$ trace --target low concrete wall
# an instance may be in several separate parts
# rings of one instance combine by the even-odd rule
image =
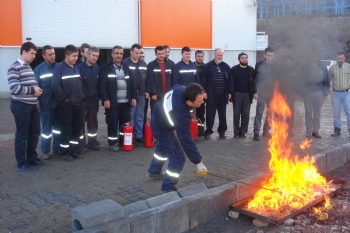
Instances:
[[[201,185],[197,185],[196,190],[200,190],[200,192],[192,192],[193,195],[176,198],[177,200],[169,202],[154,208],[147,209],[141,212],[134,214],[89,228],[77,232],[81,233],[128,233],[151,232],[157,233],[168,232],[183,232],[187,230],[192,229],[199,225],[212,220],[218,217],[227,215],[230,205],[249,197],[255,194],[262,182],[266,180],[271,175],[268,173],[262,173],[218,187],[207,190]],[[321,174],[331,171],[342,166],[348,161],[350,161],[350,142],[341,146],[320,153],[313,156],[315,159],[315,165]],[[162,198],[163,195],[161,195],[154,198]],[[128,209],[128,205],[124,208]]]

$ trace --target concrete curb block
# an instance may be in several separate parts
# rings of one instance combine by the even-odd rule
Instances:
[[[177,193],[178,192],[174,191],[172,192],[171,192],[157,196],[147,199],[146,201],[149,207],[152,208],[160,206],[169,202],[175,201],[181,199]]]
[[[92,203],[87,205],[76,207],[71,210],[72,228],[73,232],[100,224],[116,219],[124,217],[124,210],[122,206],[115,202],[109,199],[108,199]]]
[[[162,200],[161,195],[153,198],[153,200],[158,200],[155,198],[160,198],[156,203],[156,207],[151,208],[135,214],[130,215],[120,219],[101,224],[97,226],[82,230],[81,233],[109,233],[116,232],[121,233],[158,232],[181,232],[186,231],[223,215],[226,216],[229,209],[230,205],[254,195],[261,185],[261,183],[271,177],[271,173],[259,173],[259,174],[240,180],[194,194],[186,197],[186,193],[194,192],[197,190],[206,189],[204,184],[193,185],[189,192],[185,187],[179,193],[183,198],[178,197],[173,201],[169,200],[166,204],[158,205]],[[313,156],[315,159],[315,165],[321,174],[327,172],[344,165],[348,161],[350,161],[350,142],[341,146],[320,153]],[[177,193],[172,191],[172,198],[176,197]],[[145,202],[150,203],[148,198]]]
[[[179,195],[179,196],[183,198],[184,197],[192,196],[192,195],[200,193],[208,190],[204,183],[201,183],[197,184],[185,187],[177,190],[177,192]]]

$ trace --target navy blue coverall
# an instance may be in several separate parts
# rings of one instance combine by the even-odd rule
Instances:
[[[175,186],[179,179],[180,174],[184,166],[186,158],[186,154],[192,163],[197,164],[201,162],[202,158],[190,133],[191,110],[183,99],[183,93],[186,87],[185,86],[175,85],[170,91],[165,94],[164,98],[157,103],[153,112],[151,122],[151,126],[154,136],[158,141],[152,161],[150,166],[148,172],[154,174],[158,174],[162,172],[162,168],[166,160],[169,159],[169,163],[163,181],[161,190],[168,191],[176,190]]]

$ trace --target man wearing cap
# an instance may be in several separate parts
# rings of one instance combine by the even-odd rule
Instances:
[[[243,52],[238,55],[239,64],[232,67],[231,71],[234,82],[234,91],[232,101],[233,105],[234,119],[234,138],[246,138],[245,133],[247,132],[249,123],[250,106],[252,102],[253,98],[257,100],[257,94],[256,85],[253,79],[254,75],[254,68],[248,65],[248,55]]]

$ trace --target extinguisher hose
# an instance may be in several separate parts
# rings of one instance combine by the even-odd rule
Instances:
[[[124,135],[124,132],[122,130],[124,126],[129,125],[131,124],[131,120],[130,122],[127,122],[121,125],[119,131],[119,135]]]
[[[203,128],[204,130],[204,127],[201,121],[198,117],[193,118],[197,120],[199,124],[201,129]],[[199,132],[199,129],[198,131],[196,136],[198,136]]]

